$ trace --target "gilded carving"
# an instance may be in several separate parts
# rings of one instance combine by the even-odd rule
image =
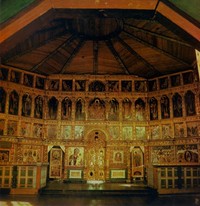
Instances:
[[[0,163],[5,163],[9,162],[9,158],[10,154],[9,156],[10,151],[8,150],[0,150]]]
[[[199,122],[187,122],[187,136],[190,137],[196,137],[200,135],[199,132],[200,134],[200,126]]]
[[[150,129],[151,139],[160,139],[160,128],[157,124],[157,126],[151,126]]]
[[[8,121],[7,131],[7,135],[17,136],[17,128],[18,122],[16,121]]]
[[[152,148],[152,152],[151,159],[153,164],[165,164],[174,163],[175,159],[174,148],[173,146],[156,146],[158,147],[154,147]]]
[[[185,137],[186,135],[185,127],[183,122],[179,122],[181,123],[175,123],[174,125],[175,137]]]
[[[199,161],[198,148],[196,144],[192,144],[194,145],[180,145],[176,146],[177,154],[177,162],[182,163],[194,163]]]
[[[22,122],[21,125],[20,129],[21,127],[21,136],[26,137],[30,137],[31,135],[31,123],[27,122]]]
[[[10,69],[7,77],[0,82],[0,140],[14,143],[13,150],[0,149],[0,163],[13,164],[17,162],[29,165],[41,162],[47,163],[51,156],[50,178],[62,178],[64,174],[78,171],[79,178],[94,180],[99,179],[104,180],[110,178],[110,172],[123,173],[123,177],[128,178],[142,176],[146,165],[177,165],[181,164],[194,165],[199,164],[198,150],[199,146],[199,124],[198,101],[197,86],[190,84],[191,80],[189,76],[184,75],[184,88],[179,87],[182,83],[181,74],[148,80],[149,91],[147,93],[146,80],[136,77],[115,77],[103,76],[98,78],[93,76],[54,76],[55,79],[48,79],[44,76],[35,74],[27,74]],[[48,155],[47,145],[52,145],[54,153]],[[31,87],[24,80],[32,76]],[[146,150],[140,150],[141,144]],[[146,99],[150,98],[148,104]]]

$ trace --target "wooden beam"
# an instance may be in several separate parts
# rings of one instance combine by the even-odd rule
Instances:
[[[60,74],[62,74],[66,71],[65,70],[68,66],[73,58],[78,52],[83,45],[84,41],[85,40],[81,39],[80,40],[78,44],[71,54],[67,59],[62,68],[60,72]]]
[[[149,43],[137,37],[131,33],[127,31],[124,28],[123,32],[130,37],[135,40],[142,44],[143,44],[158,51],[171,58],[178,62],[180,62],[180,63],[185,65],[189,67],[191,66],[190,64],[175,56],[168,52],[157,47],[156,46]]]
[[[106,43],[108,47],[118,62],[121,66],[125,73],[126,74],[128,74],[129,76],[130,73],[127,68],[125,64],[122,59],[118,53],[115,49],[111,41],[112,40],[107,40]]]
[[[77,36],[76,35],[72,35],[61,45],[60,45],[53,51],[45,58],[36,65],[29,71],[33,71],[32,72],[34,71],[39,67],[46,61],[52,57],[54,55],[61,49],[74,40]]]
[[[199,28],[196,26],[194,24],[172,9],[167,5],[160,1],[157,8],[157,12],[158,12],[174,23],[179,27],[181,28],[200,42],[200,28]]]
[[[61,0],[44,0],[42,1],[38,1],[38,3],[33,7],[25,9],[19,17],[17,17],[0,29],[0,44],[10,37],[14,34],[22,29],[38,18],[45,14],[47,12],[52,9],[105,9],[126,9],[147,10],[152,10],[154,9],[157,2],[157,0],[132,0],[130,3],[130,0],[117,1],[115,0],[83,0],[79,1],[69,0],[65,1]]]
[[[150,72],[150,74],[151,76],[153,72],[154,76],[155,75],[161,75],[161,73],[152,65],[148,62],[141,56],[135,51],[124,41],[119,37],[117,37],[118,41],[133,55],[145,64],[147,68],[151,70],[152,72]],[[149,75],[149,74],[144,75],[148,77]]]
[[[31,36],[30,39],[24,40],[26,41],[22,43],[27,45],[27,48],[25,50],[21,50],[16,47],[20,47],[20,43],[13,49],[7,53],[4,57],[3,61],[6,63],[11,60],[11,61],[16,59],[16,58],[20,57],[25,54],[28,53],[32,52],[33,50],[45,45],[45,44],[49,43],[54,40],[60,36],[66,35],[69,32],[67,31],[63,31],[59,32],[54,36],[45,37],[46,39],[46,40],[41,42],[32,40],[35,41],[33,42],[35,43],[30,45],[28,42],[35,38],[40,37],[40,35],[42,35],[46,33],[48,34],[49,32],[49,30],[43,31],[43,30]],[[28,41],[27,43],[25,42]],[[56,29],[55,27],[54,29]]]
[[[149,11],[153,11],[156,7],[156,12],[157,12],[164,16],[172,22],[176,24],[180,28],[181,28],[199,42],[200,42],[200,28],[196,26],[191,22],[185,18],[180,14],[179,14],[163,2],[156,0],[131,0],[133,1],[127,0],[120,1],[112,0],[86,0],[78,1],[70,0],[66,1],[60,0],[41,0],[34,4],[34,6],[28,7],[21,12],[17,15],[13,19],[6,22],[1,26],[0,31],[0,44],[5,43],[2,48],[0,53],[5,53],[8,43],[11,48],[13,42],[11,37],[18,32],[23,30],[27,26],[44,16],[48,11],[52,11],[58,9],[101,9],[120,9],[125,11],[126,9],[133,10]],[[21,32],[21,34],[25,32]],[[20,36],[17,37],[20,38]]]
[[[69,0],[65,1],[61,0],[54,0],[52,4],[52,7],[56,9],[62,8],[81,9],[130,9],[149,10],[154,10],[155,6],[156,6],[157,0],[131,0],[133,1],[127,0],[118,0],[120,1],[112,0],[79,0],[81,1]]]
[[[183,45],[188,47],[192,47],[191,45],[185,42],[175,39],[172,38],[164,35],[162,34],[160,34],[153,32],[150,31],[142,28],[139,28],[127,23],[124,23],[124,25],[129,27],[135,30],[136,31],[141,31],[147,34],[151,34],[150,35],[158,37],[168,41],[175,42],[175,43]]]
[[[51,9],[51,2],[48,0],[44,0],[46,1],[40,1],[35,7],[31,7],[31,9],[27,8],[28,9],[24,10],[23,14],[18,17],[17,17],[10,22],[9,20],[8,23],[8,24],[3,27],[1,27],[0,32],[0,44],[17,32],[19,31],[38,18],[44,14],[49,10]]]

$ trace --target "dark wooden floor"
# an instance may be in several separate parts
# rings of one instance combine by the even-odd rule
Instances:
[[[145,185],[141,183],[133,183],[129,184],[125,183],[101,183],[97,184],[75,183],[64,183],[61,181],[49,181],[46,188],[43,189],[39,195],[0,195],[0,206],[200,206],[200,194],[194,194],[172,195],[155,195],[155,193],[149,193],[149,188]]]
[[[142,182],[132,183],[107,183],[95,181],[94,182],[80,183],[65,183],[62,181],[57,181],[56,180],[48,182],[47,186],[40,191],[40,195],[51,195],[49,194],[58,195],[76,195],[82,196],[80,195],[86,196],[86,195],[90,196],[95,195],[125,195],[133,195],[138,196],[151,195],[157,195],[156,190],[153,189],[148,187],[144,184]]]
[[[200,206],[200,195],[189,195],[183,194],[185,195],[175,195],[159,196],[152,198],[148,196],[141,197],[133,196],[95,196],[89,197],[87,196],[77,197],[65,195],[66,196],[60,195],[62,196],[56,195],[31,196],[19,195],[15,196],[9,195],[0,196],[0,206]]]

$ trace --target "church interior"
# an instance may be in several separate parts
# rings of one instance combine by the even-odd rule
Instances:
[[[125,0],[121,1],[107,0],[66,1],[62,0],[26,0],[20,1],[14,0],[0,1],[1,11],[0,22],[0,192],[6,191],[10,194],[37,194],[53,181],[60,181],[66,185],[77,183],[81,185],[100,184],[109,184],[116,185],[121,183],[139,185],[156,190],[160,194],[171,194],[200,193],[200,187],[200,64],[200,6],[197,0],[181,0]]]

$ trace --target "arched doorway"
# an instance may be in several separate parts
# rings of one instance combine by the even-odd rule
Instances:
[[[105,135],[102,131],[98,130],[94,130],[90,132],[87,137],[87,142],[86,161],[86,174],[87,180],[95,180],[93,181],[100,180],[105,180],[105,171],[106,165],[105,161],[106,153],[106,139]]]

